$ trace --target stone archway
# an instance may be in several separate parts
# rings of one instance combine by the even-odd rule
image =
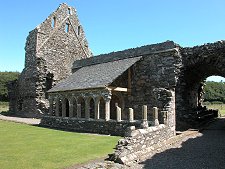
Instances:
[[[207,77],[214,75],[225,77],[225,41],[221,41],[212,44],[208,44],[191,48],[185,48],[181,49],[182,61],[182,67],[180,71],[179,78],[178,82],[176,86],[176,107],[177,127],[178,129],[183,128],[187,128],[195,126],[198,122],[196,119],[196,112],[200,105],[199,101],[201,96],[199,93],[202,87],[202,84]]]

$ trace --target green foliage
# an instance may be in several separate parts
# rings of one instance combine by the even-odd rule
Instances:
[[[0,72],[0,101],[9,101],[8,95],[7,84],[8,82],[18,79],[18,77],[20,73],[18,72]]]
[[[9,109],[9,103],[7,102],[1,102],[0,100],[0,113],[3,112],[7,112]]]
[[[77,164],[87,162],[91,160],[100,158],[105,157],[108,153],[112,153],[117,141],[122,137],[106,136],[97,135],[89,134],[84,134],[72,132],[68,132],[43,128],[10,122],[2,121],[0,119],[0,168],[5,169],[54,169],[65,168]]]
[[[225,103],[225,82],[214,82],[208,81],[210,82],[206,82],[206,86],[204,88],[205,93],[204,96],[205,101],[214,102],[221,102]]]

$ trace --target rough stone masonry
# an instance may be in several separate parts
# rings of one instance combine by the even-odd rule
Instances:
[[[108,121],[112,119],[116,119],[116,103],[121,109],[121,120],[127,120],[129,108],[133,108],[135,119],[141,120],[141,108],[144,104],[148,106],[148,120],[152,120],[152,107],[159,107],[159,113],[165,109],[171,109],[171,126],[179,128],[188,128],[198,124],[201,119],[214,116],[211,112],[202,107],[202,84],[207,77],[213,75],[217,75],[225,77],[225,41],[220,41],[190,48],[184,48],[171,41],[110,53],[93,57],[88,47],[84,32],[77,17],[75,9],[65,4],[61,4],[59,8],[54,12],[41,24],[29,33],[25,48],[26,52],[25,67],[18,80],[13,82],[9,85],[10,107],[10,111],[25,113],[29,116],[35,117],[36,116],[48,115],[49,104],[48,97],[52,102],[52,107],[54,110],[51,115],[58,115],[63,119],[71,114],[74,118],[77,110],[82,114],[78,118],[95,119],[95,114],[98,119]],[[173,93],[173,104],[169,104],[166,94],[160,96],[160,91],[168,91]],[[76,109],[77,105],[80,109]],[[60,80],[65,80],[64,83]]]
[[[47,91],[59,81],[67,77],[71,74],[71,68],[74,61],[78,59],[91,57],[92,55],[90,50],[82,27],[78,19],[76,10],[64,3],[59,6],[59,8],[55,11],[42,23],[29,33],[26,43],[25,50],[25,66],[18,80],[10,83],[9,85],[10,111],[22,113],[30,117],[38,117],[46,113],[49,106]]]

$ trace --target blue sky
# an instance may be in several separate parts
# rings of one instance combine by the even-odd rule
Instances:
[[[225,40],[225,0],[189,0],[185,1],[177,0],[113,0],[109,1],[103,0],[41,0],[36,1],[26,0],[9,0],[1,2],[0,11],[1,20],[0,33],[0,71],[23,71],[25,55],[24,49],[26,38],[29,32],[46,19],[45,18],[58,7],[60,3],[64,2],[76,8],[80,21],[84,28],[91,49],[94,55],[111,52],[144,45],[162,42],[168,40],[172,40],[184,47],[199,45],[210,42],[214,42],[222,39]]]

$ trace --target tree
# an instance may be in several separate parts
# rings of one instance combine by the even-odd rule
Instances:
[[[204,97],[205,101],[210,101],[208,102],[217,101],[225,103],[225,82],[216,82],[208,81],[210,82],[206,82],[206,87],[205,85],[204,92],[205,92]]]
[[[8,95],[7,84],[11,81],[18,79],[18,77],[20,73],[18,72],[0,72],[0,101],[9,101]]]

